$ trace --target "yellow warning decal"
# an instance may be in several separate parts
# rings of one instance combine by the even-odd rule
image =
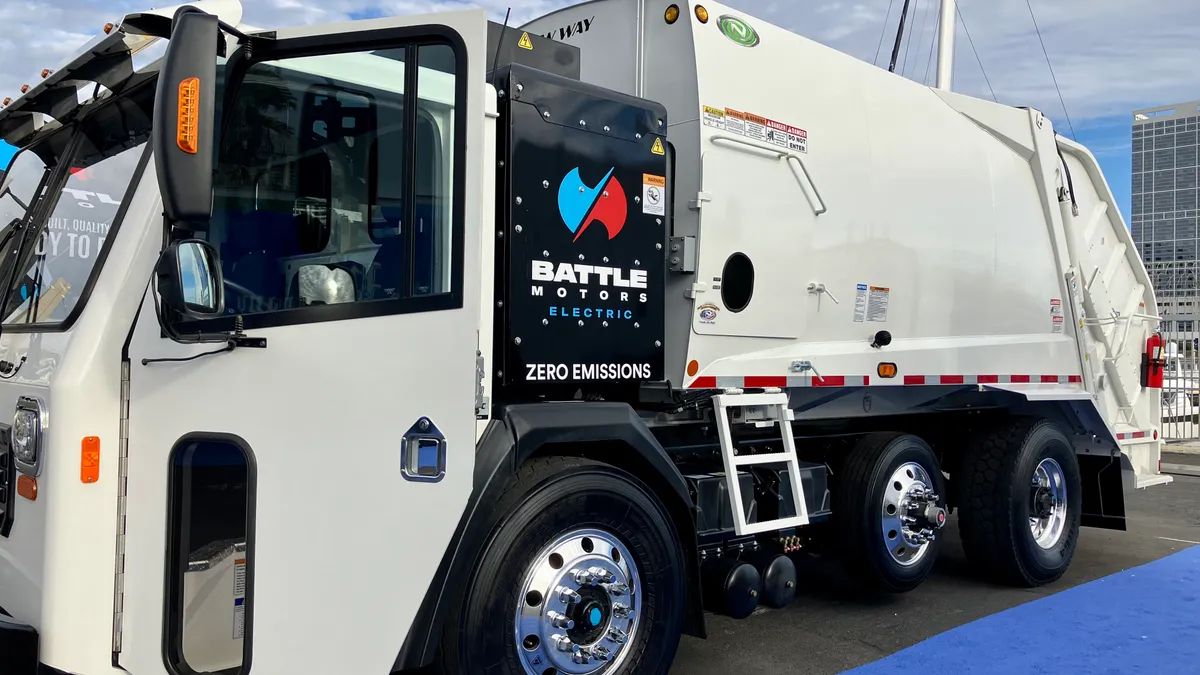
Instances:
[[[533,51],[534,47],[528,32],[524,32],[518,42],[518,46],[524,49]]]
[[[662,143],[661,138],[655,138],[654,142],[651,149],[652,153],[659,155],[664,155],[665,153],[664,147]]]

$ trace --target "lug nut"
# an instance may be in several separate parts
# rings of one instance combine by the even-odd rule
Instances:
[[[611,651],[599,644],[591,646],[590,650],[592,657],[600,661],[608,661],[611,657]]]
[[[586,664],[590,663],[592,656],[590,650],[576,649],[572,655],[572,659],[575,663],[582,664]]]
[[[612,607],[612,616],[623,619],[629,618],[631,614],[631,607],[620,603],[614,603]]]
[[[621,583],[605,583],[603,586],[611,596],[621,596],[626,595],[629,591],[628,585]]]
[[[571,651],[574,647],[573,642],[566,636],[560,634],[556,634],[551,637],[551,641],[555,646],[558,651],[566,652]]]
[[[564,604],[573,602],[577,603],[581,601],[582,599],[578,593],[571,589],[560,585],[556,590],[559,596],[560,601],[564,603]]]
[[[569,630],[574,628],[575,624],[573,620],[566,616],[558,612],[551,611],[547,613],[547,618],[554,627],[562,629]]]
[[[607,633],[607,638],[619,644],[624,644],[628,638],[628,634],[616,627],[610,627]]]

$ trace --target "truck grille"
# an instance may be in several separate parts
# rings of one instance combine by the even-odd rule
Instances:
[[[8,537],[12,528],[14,517],[15,484],[16,478],[15,462],[12,456],[10,442],[10,426],[0,424],[0,537]]]

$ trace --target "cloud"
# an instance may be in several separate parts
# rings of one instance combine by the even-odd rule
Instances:
[[[1084,128],[1142,107],[1200,99],[1200,68],[1196,68],[1196,36],[1200,34],[1200,15],[1195,0],[1158,0],[1152,3],[1132,3],[1116,0],[1031,0],[1062,94],[1075,126]],[[981,61],[998,99],[1005,104],[1033,106],[1044,111],[1065,130],[1062,109],[1025,1],[960,0],[960,7],[979,57],[978,62],[961,23],[957,31],[955,90],[990,99],[991,94],[979,65]],[[9,0],[0,6],[0,23],[6,30],[0,41],[0,97],[16,94],[21,82],[32,82],[42,68],[58,65],[108,21],[117,21],[124,13],[153,5],[119,0],[102,4],[93,0]],[[879,51],[880,64],[886,68],[902,0],[827,0],[809,3],[796,0],[726,0],[736,8],[871,63]],[[397,15],[483,7],[493,20],[501,20],[511,5],[514,25],[573,2],[567,0],[244,0],[246,21],[262,27],[333,22],[364,16]],[[933,81],[933,54],[937,0],[914,0],[909,22],[911,29],[898,69],[913,79]]]

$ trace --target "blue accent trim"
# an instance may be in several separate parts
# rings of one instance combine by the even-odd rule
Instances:
[[[572,234],[576,233],[596,203],[602,190],[612,175],[614,169],[610,169],[603,179],[594,187],[589,187],[583,182],[577,167],[566,174],[560,184],[558,194],[558,206],[560,214],[565,224]]]
[[[593,627],[598,626],[603,616],[601,610],[598,608],[593,608],[589,613],[589,621]]]

